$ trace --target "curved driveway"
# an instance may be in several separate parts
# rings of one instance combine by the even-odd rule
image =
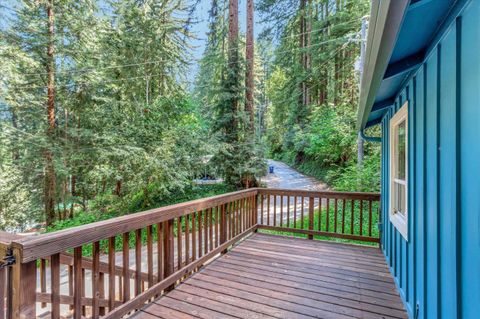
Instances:
[[[328,189],[327,185],[313,177],[306,176],[282,162],[274,160],[268,160],[268,165],[274,165],[274,173],[266,176],[262,178],[262,181],[265,182],[268,188],[282,188],[291,189],[314,190],[319,191]]]

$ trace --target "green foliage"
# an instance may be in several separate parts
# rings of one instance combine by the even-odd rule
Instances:
[[[357,166],[356,106],[358,98],[358,75],[354,67],[359,54],[359,33],[362,17],[368,13],[369,2],[365,0],[331,1],[321,0],[293,2],[289,0],[262,0],[258,7],[266,20],[275,22],[272,28],[274,34],[266,32],[264,36],[273,35],[280,39],[272,63],[267,66],[271,71],[267,81],[267,94],[270,104],[268,105],[266,142],[269,147],[269,155],[296,167],[301,171],[325,181],[332,187],[340,190],[373,191],[378,190],[380,161],[378,145],[365,144],[366,157],[363,166]]]
[[[379,152],[372,152],[372,154],[364,158],[363,165],[359,167],[356,163],[352,163],[344,168],[338,170],[331,170],[327,178],[333,181],[332,185],[336,190],[345,191],[380,192],[380,171],[379,166],[380,160],[380,156]]]
[[[210,154],[218,147],[216,141],[205,137],[210,128],[201,115],[202,110],[191,100],[188,92],[184,89],[190,50],[188,42],[191,36],[188,30],[192,7],[181,0],[111,1],[101,4],[97,1],[41,1],[20,1],[14,11],[9,12],[10,20],[0,32],[0,176],[0,229],[21,230],[31,223],[44,221],[43,207],[47,197],[45,182],[46,154],[51,152],[54,170],[55,190],[53,196],[56,220],[70,225],[109,217],[111,212],[135,211],[151,207],[161,199],[182,193],[191,187],[191,181],[203,171],[202,156]],[[47,98],[46,83],[50,75],[54,77],[55,127],[50,135],[45,111]],[[54,45],[54,70],[46,69],[48,44]],[[51,2],[54,15],[54,33],[49,32],[47,13]]]
[[[227,19],[224,15],[227,11],[227,2],[221,4],[217,1],[212,1],[212,6],[210,12],[210,22],[207,45],[203,56],[200,62],[200,69],[196,79],[194,95],[202,104],[201,108],[205,123],[209,123],[211,137],[219,142],[219,147],[215,150],[212,162],[223,177],[228,185],[238,188],[256,186],[258,177],[265,173],[264,149],[262,142],[257,133],[260,129],[260,120],[257,114],[253,133],[249,125],[249,115],[244,107],[246,89],[245,84],[245,60],[240,52],[245,52],[245,44],[242,38],[230,40],[227,36]],[[262,87],[263,75],[257,71],[255,75],[255,82]],[[258,54],[255,58],[255,65],[261,64],[261,60]],[[254,91],[256,96],[261,96],[258,91]],[[254,104],[259,104],[261,100],[257,99]]]

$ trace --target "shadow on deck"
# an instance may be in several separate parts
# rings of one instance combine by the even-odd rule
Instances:
[[[204,267],[169,293],[149,304],[131,317],[136,319],[171,318],[407,318],[406,312],[381,252],[378,248],[321,241],[311,241],[303,239],[255,233],[237,245],[227,253]]]

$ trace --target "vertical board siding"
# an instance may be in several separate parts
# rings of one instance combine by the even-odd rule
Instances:
[[[472,1],[465,10],[465,14],[461,18],[461,61],[459,68],[461,89],[460,96],[460,121],[459,125],[460,143],[460,158],[461,162],[460,173],[460,205],[461,235],[460,239],[461,247],[461,257],[460,261],[462,318],[478,318],[479,312],[478,308],[480,300],[480,281],[479,277],[480,263],[480,198],[479,194],[480,184],[480,81],[480,57],[479,53],[480,35],[480,1]]]
[[[439,52],[438,47],[426,62],[427,66],[426,78],[427,77],[425,92],[426,96],[426,110],[427,114],[426,121],[426,158],[427,162],[426,179],[426,194],[425,192],[427,224],[425,237],[427,242],[426,260],[427,268],[426,280],[427,282],[426,314],[432,318],[438,318],[437,308],[438,282],[438,250],[437,233],[438,229],[437,202],[437,187],[438,177],[437,173],[438,156],[437,121],[438,117],[437,100],[437,93],[438,56]]]
[[[457,301],[456,295],[450,292],[456,291],[456,279],[453,275],[456,271],[456,261],[457,253],[455,245],[456,241],[456,209],[457,182],[456,169],[456,154],[457,144],[455,119],[456,119],[456,81],[456,32],[454,23],[441,43],[442,53],[440,64],[440,82],[439,95],[440,112],[438,123],[440,128],[439,145],[439,192],[439,226],[438,233],[441,234],[439,242],[439,268],[440,298],[441,302],[439,305],[442,318],[455,318]]]
[[[410,317],[415,318],[478,318],[478,304],[480,300],[480,282],[478,275],[480,265],[480,172],[480,57],[478,53],[480,49],[480,0],[470,2],[444,33],[438,44],[430,52],[424,63],[398,93],[394,104],[382,119],[382,184],[382,248]],[[389,221],[389,121],[406,100],[409,104],[409,160],[408,183],[409,212],[408,241],[404,239]]]

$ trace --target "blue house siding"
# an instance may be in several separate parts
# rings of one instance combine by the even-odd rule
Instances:
[[[452,19],[437,43],[430,48],[424,62],[398,92],[395,103],[388,111],[382,121],[382,209],[383,215],[382,248],[410,316],[414,318],[418,303],[418,318],[479,318],[480,290],[480,56],[480,0],[471,0],[458,15]],[[407,242],[389,221],[389,120],[405,101],[409,101],[409,213],[408,240]]]

